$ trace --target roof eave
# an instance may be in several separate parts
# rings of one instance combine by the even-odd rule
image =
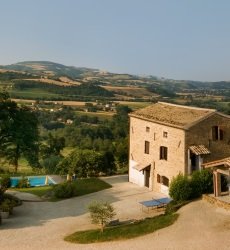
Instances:
[[[164,125],[166,126],[175,128],[184,130],[188,130],[185,126],[181,126],[167,123],[159,121],[154,120],[144,117],[138,115],[130,114],[129,113],[129,117],[137,118],[143,120],[148,121],[150,122],[159,124]]]

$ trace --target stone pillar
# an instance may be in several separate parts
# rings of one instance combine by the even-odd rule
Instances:
[[[188,150],[188,164],[187,162],[188,166],[187,172],[189,176],[192,172],[191,167],[190,151],[191,150]]]
[[[214,188],[214,196],[216,197],[221,195],[221,174],[216,171],[214,171],[213,174],[213,180],[214,184],[213,182],[214,186],[213,184]]]

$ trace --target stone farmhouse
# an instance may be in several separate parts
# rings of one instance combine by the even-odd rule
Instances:
[[[189,175],[194,171],[202,168],[202,164],[228,157],[230,156],[230,116],[220,113],[213,109],[207,109],[184,106],[160,102],[136,111],[130,114],[129,171],[129,181],[137,184],[141,186],[145,186],[152,190],[168,194],[168,189],[171,179],[180,173]]]

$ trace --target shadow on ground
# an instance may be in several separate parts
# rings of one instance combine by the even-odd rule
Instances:
[[[138,201],[143,200],[142,195],[148,195],[148,197],[151,197],[149,190],[145,188],[141,188],[133,184],[128,182],[128,175],[123,175],[121,176],[117,176],[103,177],[102,179],[112,185],[112,188],[107,189],[79,197],[76,197],[56,202],[34,202],[26,201],[28,202],[23,202],[22,206],[14,208],[14,212],[9,219],[3,220],[1,227],[1,229],[26,228],[43,225],[47,223],[52,223],[52,221],[57,219],[61,221],[62,219],[66,218],[66,221],[76,219],[78,216],[81,221],[85,221],[90,224],[90,219],[85,217],[89,217],[87,208],[90,203],[95,200],[99,200],[117,204],[114,208],[118,209],[118,216],[127,215],[124,219],[128,219],[128,213],[142,213],[138,210],[139,208]],[[135,206],[135,210],[131,211],[133,210]]]

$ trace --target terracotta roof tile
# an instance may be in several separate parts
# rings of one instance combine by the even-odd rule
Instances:
[[[131,113],[130,116],[149,120],[158,123],[177,127],[181,128],[185,128],[211,115],[217,111],[213,109],[207,109],[191,107],[179,105],[172,104],[168,103],[159,102],[157,103]]]
[[[197,155],[201,155],[210,154],[211,152],[203,145],[192,145],[194,146],[190,146],[189,148],[193,153]]]

